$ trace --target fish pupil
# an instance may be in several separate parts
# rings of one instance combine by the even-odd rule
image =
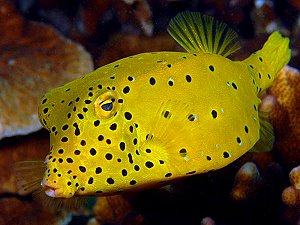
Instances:
[[[100,107],[104,110],[107,111],[111,111],[113,107],[113,103],[111,102],[109,103],[104,104]]]

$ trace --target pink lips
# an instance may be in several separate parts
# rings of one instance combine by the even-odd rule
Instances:
[[[46,195],[50,197],[55,197],[59,196],[57,194],[59,193],[57,193],[59,188],[56,188],[50,185],[49,185],[48,181],[44,180],[43,179],[41,186],[42,184],[42,186],[44,190]]]

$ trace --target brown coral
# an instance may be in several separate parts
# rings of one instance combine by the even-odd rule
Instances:
[[[300,166],[299,166],[292,169],[289,175],[290,183],[291,181],[291,186],[285,188],[282,194],[282,200],[286,205],[294,207],[298,207],[300,210]]]
[[[261,179],[258,169],[255,164],[251,162],[247,162],[240,168],[235,177],[235,181],[231,193],[232,198],[236,200],[246,200],[251,194],[256,191],[259,183],[260,183]]]
[[[286,65],[280,72],[274,82],[272,86],[267,93],[275,97],[273,107],[270,112],[270,120],[274,127],[275,131],[276,139],[274,148],[276,153],[278,157],[284,164],[290,168],[299,165],[300,161],[300,92],[300,72],[297,70]]]
[[[52,28],[44,24],[24,21],[22,17],[17,13],[15,9],[4,0],[0,0],[0,31],[1,35],[0,40],[0,118],[0,138],[28,133],[40,129],[40,126],[37,115],[37,109],[38,101],[46,91],[76,78],[85,73],[91,71],[93,67],[90,55],[80,46],[65,38],[60,35]]]
[[[143,224],[143,219],[142,215],[132,213],[132,208],[130,205],[129,201],[121,195],[117,195],[115,196],[111,196],[98,198],[95,206],[94,207],[94,211],[95,217],[99,225],[100,224],[106,223],[113,224],[125,224],[123,225],[129,224],[127,225],[132,224],[139,225]]]

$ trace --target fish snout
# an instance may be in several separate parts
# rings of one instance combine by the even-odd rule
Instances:
[[[61,194],[59,188],[57,187],[54,186],[56,185],[51,185],[50,182],[45,179],[44,178],[41,184],[46,195],[50,197],[56,198],[60,197]]]
[[[71,191],[67,188],[59,186],[59,184],[55,184],[45,179],[43,179],[42,184],[41,184],[46,195],[53,198],[69,198],[73,196],[74,194],[75,193]]]

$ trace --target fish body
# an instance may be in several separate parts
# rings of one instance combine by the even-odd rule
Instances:
[[[189,52],[163,52],[143,53],[113,62],[63,86],[53,89],[43,97],[39,106],[39,115],[41,123],[50,133],[50,152],[46,158],[46,169],[41,186],[48,196],[59,198],[70,198],[75,195],[105,195],[146,188],[163,184],[172,180],[221,168],[229,164],[254,147],[261,137],[263,127],[267,142],[272,142],[271,127],[259,117],[258,106],[261,100],[256,96],[271,84],[277,73],[289,58],[288,40],[275,33],[269,39],[263,49],[252,55],[247,60],[234,62],[225,57],[237,48],[230,31],[214,45],[204,44],[193,47],[195,38],[181,38],[185,30],[175,33],[182,28],[181,20],[191,23],[190,16],[201,24],[192,26],[202,26],[197,14],[187,12],[176,17],[170,27],[170,34]],[[216,28],[222,31],[224,25],[217,24]],[[227,46],[227,53],[221,49],[223,45]],[[207,25],[209,33],[219,33],[210,31]]]

